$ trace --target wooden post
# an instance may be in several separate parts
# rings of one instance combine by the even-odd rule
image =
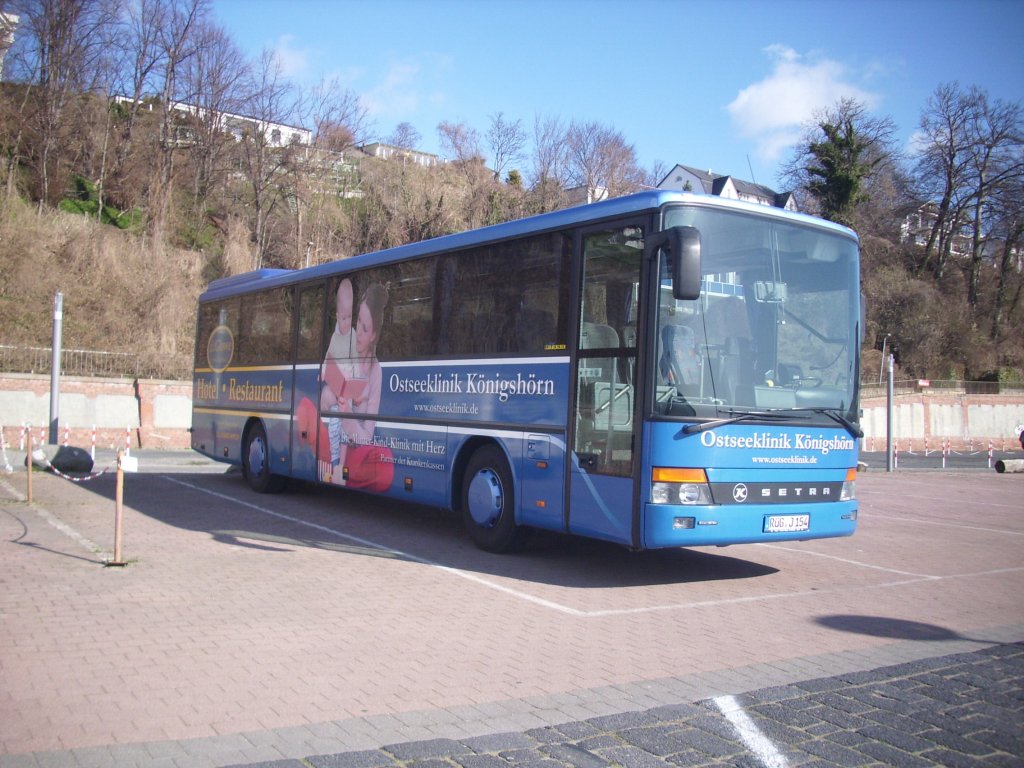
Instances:
[[[122,466],[123,452],[118,450],[116,461],[115,521],[114,542],[114,551],[113,560],[107,562],[106,566],[122,566],[126,565],[122,557],[122,536],[124,472]]]

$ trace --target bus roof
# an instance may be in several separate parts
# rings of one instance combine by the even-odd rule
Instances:
[[[738,210],[793,221],[800,221],[857,239],[856,234],[847,228],[818,218],[777,208],[709,195],[660,190],[651,190],[587,205],[582,205],[399,246],[376,252],[340,259],[303,269],[262,269],[212,281],[199,298],[200,302],[218,299],[251,291],[330,276],[336,274],[420,257],[440,252],[454,251],[488,243],[654,210],[671,203],[686,203]]]

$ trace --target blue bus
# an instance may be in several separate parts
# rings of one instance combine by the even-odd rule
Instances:
[[[858,394],[861,322],[858,239],[851,230],[813,217],[712,196],[654,190],[296,270],[262,270],[214,281],[199,299],[193,397],[192,448],[207,456],[239,466],[255,492],[280,491],[289,479],[325,483],[451,509],[460,514],[475,545],[494,553],[519,549],[530,529],[544,529],[606,540],[639,549],[810,539],[852,535],[857,522]]]

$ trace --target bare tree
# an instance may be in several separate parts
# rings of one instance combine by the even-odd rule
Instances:
[[[557,117],[536,115],[534,119],[532,167],[529,182],[533,209],[538,213],[556,209],[564,203],[564,191],[568,184],[566,130],[561,120]]]
[[[248,63],[226,31],[217,25],[204,21],[197,25],[195,51],[183,68],[184,91],[188,94],[191,113],[188,130],[194,169],[193,196],[199,202],[208,195],[224,169],[226,154],[234,139],[224,130],[226,115],[236,114],[242,110],[242,97],[249,71]]]
[[[978,89],[962,90],[957,83],[939,86],[928,102],[920,120],[921,147],[917,155],[917,175],[929,200],[934,201],[936,213],[925,248],[922,268],[934,262],[934,274],[941,280],[954,243],[964,222],[964,212],[969,200],[965,185],[972,159],[971,148],[974,142],[970,129],[978,120],[982,96]]]
[[[338,219],[345,214],[334,205],[338,196],[345,198],[357,182],[357,177],[346,153],[349,149],[366,141],[370,128],[368,112],[358,94],[346,88],[336,79],[323,80],[306,92],[302,102],[303,121],[313,130],[313,146],[302,153],[293,153],[296,164],[294,196],[295,238],[296,251],[303,254],[303,264],[319,261],[318,254],[337,255],[342,248],[338,243]]]
[[[126,4],[115,34],[115,46],[119,54],[119,65],[114,83],[114,97],[122,100],[124,116],[115,149],[115,156],[111,172],[115,177],[119,175],[134,145],[136,126],[140,112],[143,108],[143,97],[149,92],[158,92],[162,90],[156,81],[161,60],[160,38],[168,11],[168,6],[164,0],[139,0]]]
[[[63,193],[63,186],[56,177],[60,166],[70,167],[70,156],[82,143],[67,140],[76,119],[66,116],[66,110],[81,93],[93,91],[97,84],[97,74],[104,71],[99,62],[105,51],[110,27],[116,8],[114,0],[22,0],[11,5],[11,11],[19,15],[19,28],[14,44],[17,54],[8,61],[8,70],[14,70],[14,78],[38,89],[33,109],[23,111],[22,117],[36,137],[33,158],[39,185],[40,207],[55,201],[50,199]],[[21,139],[20,135],[14,149],[17,154]],[[25,108],[33,104],[26,95]]]
[[[300,149],[274,133],[295,118],[299,107],[299,98],[293,86],[284,78],[279,61],[272,51],[266,49],[252,70],[245,106],[250,120],[245,121],[240,148],[242,165],[248,184],[248,205],[251,236],[257,249],[257,268],[263,266],[270,249],[272,216],[280,203],[295,203],[295,181],[289,175],[294,166],[292,153]]]
[[[1024,175],[1024,118],[1020,105],[990,100],[986,94],[981,94],[977,119],[970,127],[974,141],[968,177],[968,187],[972,204],[970,212],[971,248],[967,299],[970,307],[976,308],[979,302],[979,287],[985,248],[996,222],[993,212],[997,209],[1006,210],[1005,206],[1000,206],[998,198],[1009,189],[1015,189]]]
[[[418,165],[372,160],[365,164],[362,172],[364,195],[360,202],[359,213],[352,223],[351,252],[365,252],[421,240],[465,228],[457,217],[459,213],[458,208],[445,193],[445,189],[436,183],[436,177],[432,170]]]
[[[645,177],[637,162],[634,146],[627,144],[622,133],[596,122],[581,123],[573,121],[566,135],[569,175],[571,185],[585,189],[589,200],[614,197],[636,191],[641,188]]]
[[[501,111],[490,117],[491,122],[487,134],[487,139],[493,161],[494,179],[499,180],[507,167],[521,159],[523,148],[526,142],[526,136],[522,128],[520,120],[506,121]]]
[[[1024,237],[1024,182],[1019,178],[1004,186],[997,202],[993,207],[994,226],[993,234],[997,239],[996,263],[997,273],[991,321],[990,338],[997,343],[1007,338],[1018,352],[1016,360],[1006,361],[1011,365],[1024,366],[1024,352],[1020,351],[1020,322],[1015,328],[1006,320],[1021,310],[1024,287]]]
[[[479,135],[476,130],[464,123],[451,123],[443,120],[437,127],[442,152],[457,164],[464,165],[471,163],[482,163],[482,156]]]
[[[178,78],[183,77],[185,64],[196,52],[198,45],[197,30],[208,9],[208,0],[160,0],[163,4],[161,15],[164,22],[160,29],[158,42],[161,72],[160,114],[161,124],[157,178],[151,194],[150,207],[152,230],[160,240],[170,213],[174,175],[175,153],[177,149],[175,124],[181,119],[180,98],[187,102],[190,94],[182,93]]]
[[[422,138],[420,133],[409,122],[402,122],[397,125],[395,130],[390,136],[386,138],[385,143],[395,147],[412,150],[416,148]]]
[[[370,127],[368,112],[357,93],[343,87],[337,79],[321,81],[308,92],[303,111],[304,120],[312,127],[314,143],[319,147],[336,152],[342,152],[365,141]]]

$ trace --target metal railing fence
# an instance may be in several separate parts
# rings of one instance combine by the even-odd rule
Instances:
[[[61,349],[61,373],[66,375],[119,378],[138,378],[142,372],[139,356],[133,353],[111,352],[91,350]],[[0,371],[11,373],[49,374],[51,370],[52,349],[48,347],[28,347],[5,345],[0,345]]]
[[[920,379],[906,379],[893,381],[893,391],[895,396],[921,393],[983,395],[1024,395],[1024,382],[1008,382]],[[871,381],[861,382],[861,399],[886,396],[886,385]]]
[[[189,363],[166,360],[160,365],[146,364],[138,354],[92,350],[62,349],[61,373],[67,375],[120,378],[134,378],[145,377],[189,380],[192,372]],[[999,394],[1024,395],[1024,382],[1008,382],[904,379],[894,381],[894,395],[928,392],[940,392],[944,394]],[[49,374],[52,355],[51,347],[27,347],[0,344],[0,372],[14,373]],[[886,385],[870,381],[861,382],[861,398],[886,397]]]

